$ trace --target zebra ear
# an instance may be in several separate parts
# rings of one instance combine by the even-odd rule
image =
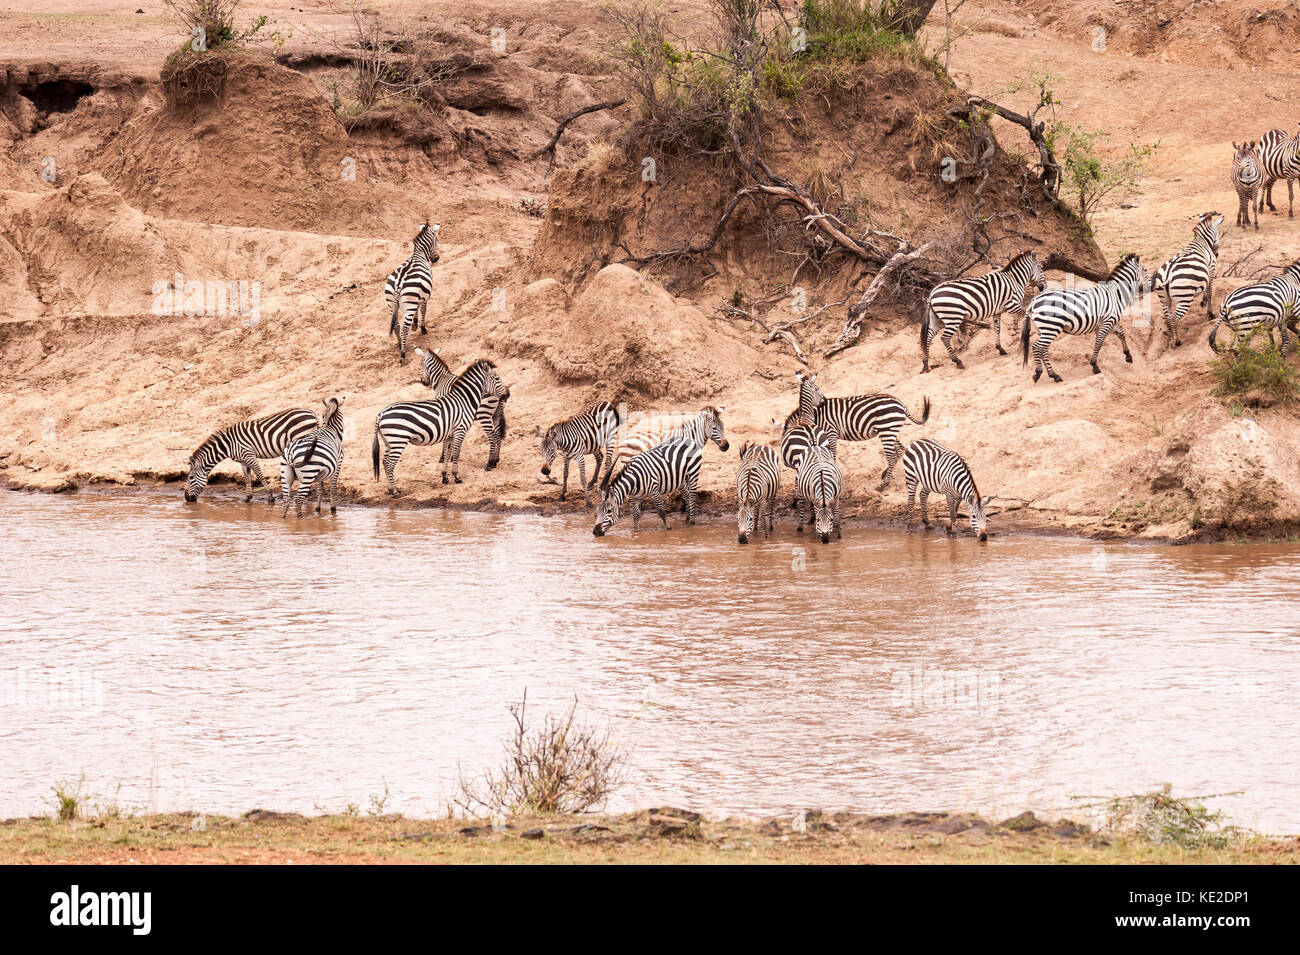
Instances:
[[[440,222],[435,222],[431,228],[431,232],[438,233],[440,230]]]
[[[981,501],[982,506],[987,506],[993,499],[993,495],[989,495],[984,497]]]
[[[433,349],[433,354],[437,355],[440,354],[441,347],[439,346],[440,347]]]

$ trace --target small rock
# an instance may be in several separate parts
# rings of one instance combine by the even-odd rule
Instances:
[[[1044,827],[1045,823],[1037,819],[1033,812],[1027,811],[1000,823],[1001,827],[1015,831],[1031,831]]]
[[[541,828],[533,828],[522,832],[521,835],[523,839],[538,840],[544,838],[545,834],[544,830]]]

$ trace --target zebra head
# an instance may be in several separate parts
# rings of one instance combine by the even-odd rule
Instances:
[[[593,529],[593,535],[597,537],[603,537],[612,526],[617,523],[621,515],[621,508],[625,492],[618,486],[616,481],[616,486],[610,488],[601,502],[597,510],[596,523]]]
[[[422,368],[421,373],[421,384],[431,388],[438,381],[451,376],[451,372],[445,361],[440,358],[440,347],[427,352],[420,348],[416,348],[416,354],[421,357]]]
[[[321,427],[335,432],[341,437],[344,430],[344,425],[342,411],[343,398],[331,398],[323,400],[324,410],[320,419]]]
[[[543,459],[543,463],[540,472],[543,477],[549,478],[551,473],[551,466],[558,452],[557,438],[559,429],[558,425],[554,425],[544,432],[539,426],[535,426],[535,435],[541,438],[541,444],[540,448]],[[548,483],[556,483],[552,477]]]
[[[1221,214],[1214,212],[1207,212],[1200,216],[1194,229],[1194,236],[1204,241],[1214,252],[1218,252],[1221,238],[1220,227],[1224,218]]]
[[[1147,276],[1146,270],[1137,254],[1130,253],[1123,256],[1110,275],[1107,280],[1127,289],[1134,290],[1143,283]]]
[[[1018,255],[1008,263],[1005,271],[1015,277],[1023,280],[1026,287],[1032,285],[1041,290],[1045,285],[1045,278],[1042,265],[1035,254],[1027,251]]]
[[[986,506],[992,500],[992,496],[981,498],[978,490],[972,482],[972,491],[966,496],[965,501],[968,507],[970,518],[971,529],[980,541],[987,541],[987,517]]]
[[[414,253],[423,255],[432,264],[438,262],[440,257],[438,250],[438,234],[441,224],[436,222],[430,225],[421,220],[419,231],[413,241]]]
[[[799,397],[799,411],[805,415],[810,415],[815,408],[822,404],[825,399],[817,383],[817,375],[807,375],[801,370],[796,372],[796,377],[800,384]]]
[[[741,467],[738,476],[738,515],[737,519],[738,529],[738,543],[746,544],[750,535],[755,532],[757,519],[757,502],[746,492],[745,485],[746,470],[749,463],[746,458],[760,446],[747,442],[742,445],[740,451]]]
[[[720,415],[726,406],[709,406],[701,410],[701,419],[707,427],[707,437],[717,445],[721,451],[726,452],[729,448],[729,443],[725,435],[725,429]]]
[[[206,486],[210,472],[227,454],[222,432],[217,432],[207,438],[192,454],[187,462],[189,471],[184,496],[185,502],[194,503]]]
[[[1239,180],[1248,186],[1258,182],[1260,178],[1256,141],[1233,143],[1234,151],[1233,166]]]

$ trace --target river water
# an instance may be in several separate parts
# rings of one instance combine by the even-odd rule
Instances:
[[[1018,535],[975,541],[851,526],[830,546],[799,538],[787,520],[772,541],[738,547],[733,520],[631,534],[629,520],[598,541],[587,518],[343,507],[336,518],[294,520],[213,489],[200,505],[185,505],[177,494],[44,496],[0,491],[0,816],[45,812],[56,780],[78,781],[90,802],[133,810],[382,810],[425,816],[445,813],[456,779],[499,763],[510,703],[527,691],[531,713],[560,712],[576,694],[584,721],[610,725],[627,757],[626,782],[610,809],[676,804],[717,815],[782,813],[796,809],[1034,811],[1087,816],[1075,798],[1139,792],[1170,782],[1179,795],[1237,792],[1214,801],[1235,822],[1271,832],[1299,833],[1300,546],[1286,545],[1151,547]]]

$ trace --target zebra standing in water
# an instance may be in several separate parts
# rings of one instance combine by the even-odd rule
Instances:
[[[1257,327],[1267,328],[1272,341],[1272,329],[1276,327],[1281,329],[1281,353],[1285,356],[1288,346],[1288,325],[1293,323],[1300,312],[1300,259],[1289,266],[1277,277],[1265,283],[1245,286],[1230,293],[1222,304],[1219,317],[1212,329],[1209,338],[1210,347],[1217,353],[1216,335],[1221,324],[1226,321],[1238,340],[1248,337]]]
[[[277,459],[288,443],[300,436],[311,432],[317,425],[316,415],[308,409],[294,409],[259,418],[246,420],[219,429],[202,442],[188,460],[189,473],[184,493],[186,502],[194,503],[206,486],[210,474],[214,467],[228,457],[241,465],[247,489],[246,503],[251,502],[254,491],[254,477],[268,493],[268,503],[275,503],[275,492],[268,486],[257,459]]]
[[[458,474],[459,453],[464,437],[473,423],[484,396],[493,395],[502,400],[509,398],[509,390],[501,381],[493,362],[480,358],[459,374],[445,395],[433,401],[398,402],[385,407],[377,416],[372,447],[372,460],[376,479],[380,478],[381,440],[384,448],[382,459],[390,495],[399,496],[395,483],[395,468],[407,445],[422,445],[443,442],[442,483],[448,483],[447,464],[449,459],[455,483],[464,483]]]
[[[1284,129],[1276,128],[1268,131],[1260,138],[1257,152],[1263,171],[1263,181],[1258,195],[1257,214],[1262,211],[1266,201],[1271,212],[1277,212],[1272,199],[1273,183],[1283,179],[1288,182],[1289,218],[1293,218],[1294,186],[1296,178],[1300,176],[1300,137],[1289,136]]]
[[[544,432],[537,426],[534,433],[541,438],[541,452],[543,459],[540,476],[549,479],[552,464],[557,454],[563,458],[563,478],[560,500],[565,501],[571,461],[576,458],[585,505],[591,508],[589,490],[597,483],[606,454],[613,455],[618,430],[622,423],[618,407],[609,402],[604,401],[591,404],[578,414],[554,424]],[[586,477],[585,457],[588,453],[595,457],[595,468],[589,484]],[[548,483],[556,483],[552,477]]]
[[[796,473],[797,496],[807,504],[807,520],[800,514],[796,530],[801,533],[805,523],[813,523],[822,543],[829,543],[832,531],[837,539],[841,539],[843,473],[833,456],[826,450],[814,447],[802,458]]]
[[[687,523],[694,524],[696,513],[695,501],[703,453],[702,447],[689,437],[675,437],[633,457],[614,480],[598,509],[596,523],[593,529],[594,536],[601,537],[619,520],[623,504],[631,500],[634,530],[639,528],[639,502],[643,497],[652,500],[666,530],[670,529],[665,511],[664,497],[678,490],[682,492],[686,503]]]
[[[418,320],[422,335],[428,332],[425,322],[428,301],[432,287],[432,265],[440,259],[437,238],[441,223],[428,224],[421,222],[419,231],[413,241],[414,250],[411,256],[388,276],[384,290],[390,313],[390,335],[397,334],[401,364],[406,362],[406,339]]]
[[[1181,251],[1161,265],[1155,274],[1151,290],[1162,292],[1161,301],[1165,325],[1175,348],[1182,345],[1178,327],[1196,296],[1200,294],[1208,316],[1212,316],[1213,283],[1217,272],[1217,255],[1221,236],[1219,230],[1224,217],[1216,212],[1207,212],[1200,216],[1194,229],[1193,241]]]
[[[935,335],[940,333],[940,338],[953,362],[959,369],[965,369],[951,341],[964,323],[992,320],[997,351],[1001,355],[1007,354],[1000,341],[1001,314],[1015,308],[1020,314],[1020,321],[1024,318],[1026,289],[1031,283],[1041,290],[1045,283],[1042,266],[1033,252],[1025,252],[1012,259],[1005,267],[977,277],[959,279],[939,284],[929,295],[926,312],[921,324],[922,374],[930,370],[929,349]]]
[[[494,395],[485,395],[476,413],[476,420],[489,442],[489,457],[484,470],[493,470],[499,462],[501,447],[506,431],[504,400]],[[435,398],[445,395],[457,377],[440,356],[440,347],[428,352],[416,347],[415,352],[421,359],[421,383],[431,388]],[[439,464],[444,463],[444,459],[440,457]]]
[[[981,498],[969,466],[960,455],[931,439],[919,439],[909,446],[904,456],[904,472],[908,494],[906,518],[909,528],[914,501],[919,490],[922,525],[929,528],[928,499],[930,493],[944,494],[947,500],[950,520],[947,533],[954,536],[959,505],[963,500],[967,504],[972,531],[980,541],[987,541],[987,518],[986,507],[991,498]]]
[[[902,401],[888,394],[825,398],[817,384],[815,375],[807,376],[800,370],[795,374],[800,383],[798,412],[813,423],[834,430],[837,441],[864,441],[879,436],[887,463],[876,491],[883,491],[891,482],[895,466],[902,450],[898,437],[899,429],[908,422],[923,425],[930,418],[931,402],[927,396],[923,401],[922,415],[919,419],[912,416]]]
[[[761,529],[764,537],[769,537],[774,528],[775,520],[774,515],[779,487],[780,462],[776,451],[768,445],[745,443],[740,450],[740,466],[737,474],[738,528],[738,543],[746,544],[750,535]]]
[[[615,453],[609,456],[601,487],[602,495],[609,487],[615,467],[671,438],[684,437],[692,439],[702,450],[711,439],[724,453],[729,449],[722,418],[725,406],[707,406],[690,418],[679,414],[663,414],[653,413],[633,427],[626,427]]]
[[[1262,176],[1256,141],[1250,141],[1249,143],[1233,144],[1234,154],[1230,178],[1238,197],[1238,211],[1236,224],[1245,230],[1250,224],[1252,207],[1260,191]],[[1254,225],[1255,232],[1259,230],[1258,211],[1256,211]]]
[[[326,481],[330,483],[330,512],[336,514],[337,506],[338,478],[344,454],[343,443],[344,422],[341,409],[344,398],[324,400],[325,410],[318,426],[309,433],[297,438],[285,448],[281,461],[281,477],[285,500],[282,518],[287,517],[291,499],[294,501],[297,518],[303,517],[303,503],[309,496],[313,485],[319,484],[315,513],[321,513]],[[296,493],[292,490],[295,479],[298,484]]]
[[[834,429],[827,425],[814,425],[796,409],[786,419],[782,427],[782,435],[780,443],[780,458],[783,465],[796,473],[805,454],[814,448],[827,451],[833,459],[837,456],[838,438]],[[797,487],[790,507],[797,512],[801,505]],[[780,424],[779,419],[773,419],[773,425]]]
[[[1033,381],[1038,382],[1044,368],[1056,383],[1063,380],[1053,369],[1048,354],[1049,345],[1062,333],[1080,335],[1095,332],[1095,344],[1090,360],[1093,374],[1101,373],[1097,361],[1102,345],[1112,329],[1120,339],[1126,363],[1133,363],[1123,329],[1119,321],[1145,279],[1146,273],[1137,255],[1130,254],[1123,257],[1106,280],[1092,287],[1084,289],[1061,288],[1041,293],[1031,301],[1028,320],[1022,324],[1021,338],[1022,364],[1029,364],[1031,323],[1038,332],[1033,347],[1035,366]]]

